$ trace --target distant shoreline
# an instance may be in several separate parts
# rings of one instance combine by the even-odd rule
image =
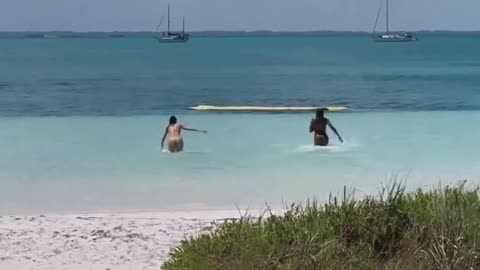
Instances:
[[[108,37],[112,38],[135,37],[151,37],[154,32],[142,31],[132,31],[92,32],[57,31],[56,31],[0,31],[0,38],[86,38],[103,38]],[[189,32],[190,35],[196,37],[258,37],[281,36],[342,36],[359,35],[357,36],[371,35],[371,32],[361,31],[330,31],[326,30],[318,31],[270,31],[266,30],[246,31],[227,31],[214,30],[210,31],[193,31]],[[459,31],[437,30],[432,31],[426,30],[422,30],[418,31],[412,31],[419,34],[449,34],[453,35],[470,34],[480,34],[480,31]]]

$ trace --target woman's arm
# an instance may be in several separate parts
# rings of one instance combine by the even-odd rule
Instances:
[[[200,130],[192,128],[188,128],[182,125],[181,128],[188,131],[192,131],[197,132],[206,133],[208,132],[204,130]]]
[[[163,150],[164,146],[164,142],[166,138],[168,131],[168,125],[167,128],[166,127],[165,132],[162,139],[161,143],[161,147]]]
[[[334,126],[333,126],[329,120],[327,120],[327,124],[337,136],[339,140],[343,143],[343,139],[342,138]]]

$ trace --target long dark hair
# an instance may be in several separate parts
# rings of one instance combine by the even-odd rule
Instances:
[[[324,118],[324,114],[326,110],[327,111],[328,110],[324,108],[320,108],[318,109],[317,109],[316,113],[316,117],[319,118]]]
[[[175,116],[171,116],[169,120],[169,125],[173,125],[177,123],[177,118]]]

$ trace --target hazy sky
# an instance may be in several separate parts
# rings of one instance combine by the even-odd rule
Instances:
[[[0,0],[0,31],[36,31],[59,30],[86,31],[149,31],[155,28],[162,15],[166,15],[166,6],[169,1],[172,5],[173,25],[180,27],[182,14],[186,16],[188,30],[339,30],[368,31],[372,29],[377,10],[381,0],[169,0],[4,0]],[[480,30],[480,0],[390,0],[391,27],[395,30]]]

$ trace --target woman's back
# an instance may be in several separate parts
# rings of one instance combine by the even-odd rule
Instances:
[[[312,122],[312,128],[315,133],[315,134],[322,135],[326,135],[326,128],[328,121],[328,119],[324,118],[314,118]]]
[[[170,138],[175,137],[179,137],[181,136],[181,132],[182,126],[180,124],[176,123],[168,126],[168,137]]]

